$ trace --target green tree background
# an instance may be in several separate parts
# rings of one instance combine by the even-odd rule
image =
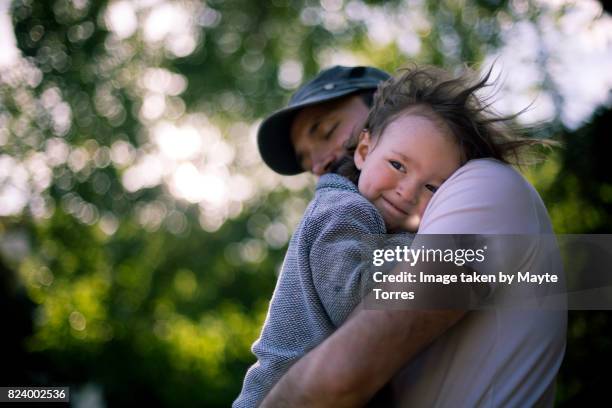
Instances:
[[[589,42],[604,41],[602,64],[610,61],[610,17],[598,2],[566,2],[486,0],[402,1],[285,0],[167,1],[17,0],[3,5],[6,21],[12,23],[0,51],[0,257],[5,353],[1,384],[71,385],[76,400],[113,406],[140,403],[165,406],[228,406],[238,393],[244,373],[253,360],[249,347],[258,335],[290,235],[312,193],[313,179],[307,175],[281,178],[265,168],[258,156],[253,138],[260,119],[281,106],[301,82],[332,63],[376,65],[391,72],[412,61],[458,69],[465,63],[482,68],[496,61],[503,80],[498,93],[500,110],[519,110],[533,102],[525,121],[545,121],[535,137],[555,137],[566,145],[526,174],[546,201],[557,233],[610,233],[612,196],[610,83],[605,67],[588,78],[599,90],[585,100],[573,93],[585,84],[572,85],[555,39],[587,33]],[[607,394],[607,364],[612,356],[612,317],[607,311],[570,312],[567,355],[558,380],[557,401],[560,406],[596,401]],[[533,42],[512,43],[527,31]]]

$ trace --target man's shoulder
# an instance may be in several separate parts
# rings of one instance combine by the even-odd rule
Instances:
[[[516,192],[519,191],[530,192],[530,186],[520,173],[511,166],[494,159],[478,159],[470,161],[456,171],[447,182],[448,188],[455,188],[468,186],[475,191],[479,189],[488,191],[489,189],[497,187],[506,191]],[[517,191],[509,190],[516,189]]]
[[[522,175],[511,166],[492,159],[480,159],[470,161],[455,172],[438,190],[427,207],[419,233],[453,233],[480,234],[484,233],[501,234],[549,232],[550,224],[544,204],[536,191]]]

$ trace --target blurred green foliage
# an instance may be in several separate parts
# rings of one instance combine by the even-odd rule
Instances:
[[[279,183],[239,203],[237,209],[208,229],[207,213],[196,205],[176,197],[168,183],[161,182],[135,189],[125,188],[125,177],[129,167],[119,153],[141,157],[152,149],[150,130],[158,120],[177,121],[189,114],[204,114],[231,144],[247,141],[248,149],[256,149],[245,129],[230,137],[232,123],[250,124],[279,108],[300,80],[311,77],[334,55],[349,51],[361,61],[392,71],[410,60],[456,68],[463,63],[477,64],[500,44],[500,22],[536,18],[539,10],[531,3],[527,13],[517,13],[507,1],[422,1],[415,6],[413,33],[421,44],[411,55],[395,41],[375,45],[366,22],[378,13],[392,14],[406,5],[402,2],[277,0],[264,2],[241,0],[184,1],[172,3],[185,9],[194,24],[191,29],[159,28],[151,15],[158,2],[134,2],[135,28],[129,33],[130,20],[120,19],[120,28],[111,26],[109,8],[119,2],[57,0],[50,2],[16,0],[10,7],[18,46],[25,58],[17,70],[3,74],[0,88],[1,154],[34,169],[30,178],[33,187],[24,210],[0,218],[3,307],[10,315],[6,343],[13,356],[7,360],[2,384],[70,384],[76,391],[89,384],[98,385],[108,406],[142,403],[166,406],[227,406],[238,393],[245,370],[254,361],[249,350],[261,327],[290,230],[306,202],[311,195],[309,179],[296,185]],[[609,153],[610,110],[601,109],[588,125],[571,132],[557,121],[548,128],[565,146],[527,174],[546,201],[557,233],[605,233],[611,231],[612,184]],[[558,387],[558,403],[567,405],[604,395],[605,361],[610,359],[611,316],[603,312],[572,312],[570,321],[568,351]],[[141,83],[150,68],[164,70],[159,82],[173,74],[180,89],[163,93],[163,113],[147,113],[150,92]],[[258,170],[263,165],[236,161],[228,165],[228,171],[250,175],[253,186],[272,175]],[[45,167],[36,162],[54,156],[54,147],[67,150],[68,158]],[[350,7],[356,18],[343,18]]]

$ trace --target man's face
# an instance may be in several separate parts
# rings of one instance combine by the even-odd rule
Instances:
[[[304,170],[310,171],[316,175],[321,175],[328,172],[332,163],[345,154],[344,144],[353,133],[358,131],[364,126],[368,113],[368,108],[359,95],[351,95],[340,99],[304,108],[298,113],[293,122],[291,130],[291,139],[299,162]]]

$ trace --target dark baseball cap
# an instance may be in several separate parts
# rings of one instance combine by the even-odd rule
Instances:
[[[264,120],[258,130],[257,139],[259,151],[264,162],[273,170],[283,175],[294,175],[304,171],[297,159],[290,137],[291,125],[296,114],[302,108],[368,90],[375,90],[380,82],[386,80],[391,77],[383,71],[373,67],[358,66],[354,67],[335,66],[321,72],[310,81],[300,87],[291,97],[286,107],[272,114]]]

